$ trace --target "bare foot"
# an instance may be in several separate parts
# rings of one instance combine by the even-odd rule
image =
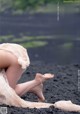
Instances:
[[[43,94],[43,84],[41,84],[31,90],[31,92],[32,92],[38,96],[38,101],[40,102],[44,102],[45,100],[45,98]]]
[[[37,72],[35,79],[36,81],[40,83],[39,85],[33,88],[32,88],[31,92],[35,93],[38,97],[39,99],[38,98],[39,102],[41,102],[45,101],[45,98],[43,94],[43,83],[44,81],[54,77],[55,76],[49,73],[43,74],[45,75],[38,73]]]
[[[35,79],[37,81],[41,83],[42,83],[46,80],[50,79],[54,77],[54,75],[49,73],[43,74],[37,73]]]

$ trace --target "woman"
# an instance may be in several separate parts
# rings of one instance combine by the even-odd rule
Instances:
[[[21,96],[25,94],[27,92],[32,92],[36,94],[38,96],[39,100],[39,101],[43,101],[45,100],[42,90],[43,86],[43,82],[48,79],[53,78],[54,75],[48,73],[43,75],[44,74],[37,73],[34,80],[27,82],[19,84],[17,84],[18,80],[21,78],[22,74],[26,69],[29,66],[30,62],[28,54],[26,49],[20,45],[19,44],[7,43],[2,43],[4,44],[0,44],[0,69],[5,69],[6,77],[11,88],[13,88],[18,95]]]

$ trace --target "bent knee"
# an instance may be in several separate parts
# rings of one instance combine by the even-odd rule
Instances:
[[[15,69],[22,70],[21,65],[19,64],[17,59],[14,59],[11,64],[10,66],[14,67]]]
[[[9,52],[2,50],[0,50],[0,68],[6,68],[12,65],[13,65],[13,64],[18,66],[18,61],[16,56]],[[5,57],[5,55],[6,55],[6,56]]]
[[[11,54],[10,56],[11,62],[10,66],[12,66],[16,67],[21,68],[21,66],[18,62],[18,59],[15,55]]]

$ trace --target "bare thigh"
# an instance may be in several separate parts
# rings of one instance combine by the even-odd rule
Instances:
[[[0,68],[2,68],[6,69],[6,74],[9,84],[12,88],[15,88],[18,80],[19,80],[23,72],[22,68],[21,67],[18,63],[17,57],[13,54],[7,51],[1,50],[0,51]]]
[[[0,68],[5,68],[9,67],[12,61],[11,58],[11,53],[8,52],[3,50],[0,50]]]

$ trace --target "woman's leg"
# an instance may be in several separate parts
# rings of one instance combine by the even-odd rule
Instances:
[[[6,73],[9,84],[15,91],[19,96],[21,96],[25,94],[25,93],[31,91],[29,90],[33,90],[31,89],[35,87],[40,84],[41,84],[42,81],[38,78],[41,78],[39,77],[43,75],[38,76],[40,75],[36,76],[36,78],[34,80],[27,82],[19,84],[17,84],[17,82],[21,76],[23,72],[23,70],[22,70],[20,65],[16,63],[18,62],[14,61],[14,63],[13,63],[7,68]],[[41,96],[39,97],[43,99],[41,95],[43,94],[39,95],[41,94],[35,94],[37,95]],[[38,93],[38,91],[35,91],[35,93]],[[41,93],[40,91],[39,93]]]
[[[23,70],[22,70],[20,65],[18,64],[17,57],[12,54],[12,53],[2,50],[0,50],[0,68],[6,69],[6,75],[10,86],[15,90],[17,94],[21,96],[21,95],[25,94],[25,93],[30,91],[35,92],[40,98],[40,96],[39,92],[41,92],[37,89],[41,87],[39,85],[43,82],[45,82],[43,81],[52,77],[52,75],[47,74],[49,75],[43,75],[39,74],[35,76],[37,77],[33,80],[29,82],[26,82],[22,84],[17,84],[17,83],[21,76],[23,72]]]
[[[33,88],[41,84],[41,81],[37,79],[39,79],[39,78],[43,76],[39,74],[40,75],[37,74],[34,80],[33,80],[26,82],[18,84],[17,84],[15,89],[16,93],[20,96],[24,95],[27,91],[28,92]]]
[[[38,96],[38,101],[40,102],[44,102],[45,100],[45,98],[43,92],[43,84],[41,84],[31,89],[30,92],[31,92]]]
[[[30,92],[31,92],[37,95],[38,97],[38,101],[40,102],[44,102],[45,100],[45,98],[43,94],[43,83],[41,83],[41,84],[31,89]],[[49,73],[47,73],[43,75],[41,74],[43,78],[44,76],[44,80],[41,81],[43,82],[49,79],[54,77],[54,75]]]
[[[48,73],[43,75],[44,74],[37,73],[34,80],[20,84],[17,84],[15,89],[16,93],[20,96],[24,95],[26,92],[32,92],[36,94],[39,98],[39,101],[44,101],[45,99],[43,93],[43,82],[48,79],[53,78],[53,75]]]
[[[14,89],[15,89],[17,83],[21,76],[23,72],[23,69],[22,71],[21,67],[18,63],[17,57],[13,54],[9,52],[4,50],[0,50],[0,69],[5,69],[5,72],[10,86]]]
[[[32,92],[36,94],[38,96],[40,101],[44,101],[45,100],[42,89],[42,85],[41,85],[44,81],[53,77],[53,75],[49,74],[42,75],[42,74],[37,73],[35,79],[31,81],[19,84],[17,84],[17,82],[20,78],[23,72],[23,70],[22,70],[20,65],[18,64],[16,60],[13,62],[12,63],[8,68],[6,72],[7,77],[10,85],[15,91],[19,96],[21,96],[28,92]]]

